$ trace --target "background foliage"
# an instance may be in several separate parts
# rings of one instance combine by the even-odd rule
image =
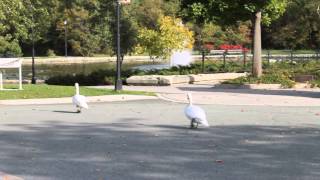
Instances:
[[[185,25],[193,32],[195,41],[194,48],[201,48],[204,43],[210,42],[216,47],[222,44],[240,44],[248,48],[251,48],[251,32],[252,26],[250,15],[258,8],[264,7],[263,14],[263,31],[262,35],[264,48],[273,49],[320,49],[320,17],[317,12],[317,8],[320,4],[320,0],[289,0],[286,8],[281,0],[256,1],[253,5],[250,1],[232,0],[133,0],[131,4],[122,6],[121,30],[122,40],[122,55],[133,54],[148,54],[154,56],[166,56],[169,50],[162,48],[165,46],[169,47],[169,42],[165,40],[167,44],[159,43],[152,48],[143,41],[148,37],[151,42],[159,41],[159,35],[161,27],[161,18],[166,17],[174,20],[182,18]],[[68,51],[70,55],[79,56],[93,56],[97,54],[115,55],[115,0],[70,0],[66,1],[56,0],[0,0],[0,56],[31,56],[32,38],[35,42],[36,55],[64,55],[64,49],[65,27],[63,23],[67,19],[68,43]],[[168,34],[161,34],[164,39],[173,38]],[[284,11],[284,16],[278,17]]]

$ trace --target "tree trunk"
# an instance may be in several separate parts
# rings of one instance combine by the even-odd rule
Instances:
[[[255,16],[254,41],[253,58],[253,76],[258,77],[260,77],[262,74],[262,67],[261,50],[262,52],[261,45],[261,11],[257,11],[259,12],[256,12]]]

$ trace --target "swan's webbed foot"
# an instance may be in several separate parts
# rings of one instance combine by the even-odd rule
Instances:
[[[81,109],[78,105],[77,107],[77,111],[75,112],[80,113],[81,113]]]
[[[198,128],[198,124],[200,124],[194,120],[196,119],[193,119],[191,120],[190,129],[197,129]]]

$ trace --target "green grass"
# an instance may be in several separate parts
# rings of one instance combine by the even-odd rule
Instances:
[[[292,50],[269,50],[269,51],[271,55],[290,55],[291,51]],[[296,54],[314,54],[317,52],[313,50],[293,50],[293,53]],[[268,51],[268,50],[264,50],[263,49],[262,54],[265,54],[266,55]]]
[[[0,100],[19,99],[23,99],[46,98],[51,98],[70,97],[74,95],[75,93],[75,88],[72,86],[66,86],[44,85],[23,85],[23,90],[10,90],[0,91]],[[131,95],[145,95],[152,96],[156,95],[154,93],[138,91],[121,91],[117,92],[113,90],[103,89],[99,89],[83,87],[80,87],[80,94],[87,96],[91,96],[112,95],[128,94]],[[17,85],[6,85],[5,88],[17,89]]]

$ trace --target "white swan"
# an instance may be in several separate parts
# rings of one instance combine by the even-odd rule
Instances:
[[[72,98],[73,105],[74,104],[77,108],[77,112],[80,113],[82,108],[88,109],[87,101],[86,100],[85,96],[81,95],[80,96],[79,89],[79,84],[77,83],[75,83],[76,93]]]
[[[192,97],[191,93],[187,93],[187,97],[189,101],[189,105],[186,107],[185,107],[184,111],[187,118],[191,120],[190,128],[197,128],[199,123],[207,127],[209,127],[208,121],[207,121],[205,112],[201,107],[193,105],[192,102]]]

